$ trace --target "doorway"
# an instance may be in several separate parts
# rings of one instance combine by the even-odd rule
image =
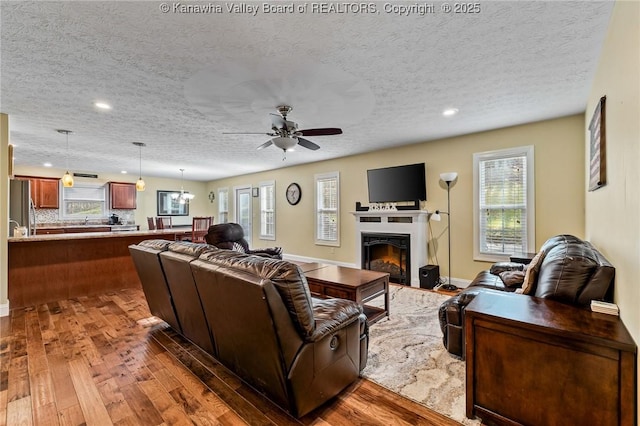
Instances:
[[[252,201],[251,186],[239,187],[234,188],[235,192],[235,222],[241,225],[245,235],[245,239],[251,248],[252,244]]]

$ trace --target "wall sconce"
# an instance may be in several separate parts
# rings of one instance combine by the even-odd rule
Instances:
[[[213,203],[215,199],[215,193],[214,191],[210,191],[208,195],[208,197],[210,201],[210,203]]]

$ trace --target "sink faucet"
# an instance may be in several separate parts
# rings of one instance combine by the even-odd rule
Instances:
[[[16,224],[16,227],[20,227],[21,225],[15,220],[11,220],[13,219],[9,220],[9,223],[13,223],[12,222]]]
[[[84,222],[85,225],[87,225],[89,220],[88,217],[89,216],[86,216]]]

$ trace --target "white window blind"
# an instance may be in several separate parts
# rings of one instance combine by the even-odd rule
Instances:
[[[77,183],[72,187],[62,187],[62,202],[61,217],[64,219],[88,218],[93,219],[105,218],[107,215],[107,194],[106,185],[102,184],[95,184]]]
[[[229,210],[228,203],[228,188],[219,188],[218,191],[218,223],[227,223],[228,221]]]
[[[259,183],[260,207],[260,238],[262,239],[275,240],[275,181],[268,181]]]
[[[474,198],[476,235],[475,242],[475,258],[483,260],[500,260],[514,253],[531,252],[534,248],[533,147],[518,148],[474,154],[474,167],[475,191]]]
[[[331,173],[315,175],[316,191],[316,244],[337,246],[340,244],[339,237],[339,172],[333,172]]]

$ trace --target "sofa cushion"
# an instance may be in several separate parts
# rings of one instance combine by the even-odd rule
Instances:
[[[169,245],[173,243],[173,241],[161,239],[151,239],[147,240],[143,240],[136,245],[156,250],[162,251],[167,250]]]
[[[219,250],[215,247],[207,244],[195,243],[183,241],[173,242],[168,246],[168,250],[174,252],[183,254],[197,258],[205,251],[210,250]]]

